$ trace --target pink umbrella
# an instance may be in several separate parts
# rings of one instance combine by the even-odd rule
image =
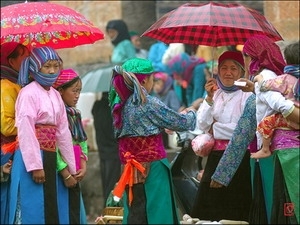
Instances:
[[[1,8],[1,44],[7,42],[15,41],[31,47],[37,47],[45,45],[50,46],[56,49],[65,48],[70,48],[81,45],[87,44],[91,44],[99,40],[104,39],[104,33],[78,12],[65,6],[47,2],[26,2],[24,3],[15,4],[7,6]]]
[[[277,31],[263,15],[257,11],[237,3],[221,3],[209,2],[207,3],[186,3],[167,13],[163,16],[142,34],[142,36],[147,36],[161,41],[165,43],[182,43],[196,45],[204,45],[216,47],[221,46],[243,44],[251,36],[258,34],[262,34],[266,35],[276,42],[283,39]]]

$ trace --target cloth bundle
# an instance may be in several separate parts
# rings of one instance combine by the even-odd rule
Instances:
[[[195,152],[195,154],[201,157],[203,157],[208,156],[211,151],[212,150],[215,143],[215,141],[212,135],[208,133],[203,133],[205,134],[200,134],[195,137],[192,141],[191,143],[193,151]]]

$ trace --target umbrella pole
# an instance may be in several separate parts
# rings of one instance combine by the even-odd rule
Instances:
[[[212,68],[211,77],[213,78],[217,78],[215,77],[214,76],[213,72],[214,68],[214,64],[216,51],[216,47],[212,47],[212,66],[211,70]]]

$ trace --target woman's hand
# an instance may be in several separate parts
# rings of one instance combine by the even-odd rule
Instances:
[[[65,186],[69,188],[75,187],[77,183],[77,181],[73,175],[72,177],[72,175],[69,171],[67,167],[65,168],[64,169],[60,171],[60,173],[64,182]]]
[[[254,82],[253,82],[248,79],[244,78],[241,78],[236,81],[242,82],[246,82],[246,85],[244,86],[239,86],[240,89],[244,92],[251,92],[255,93],[254,86]]]
[[[82,181],[82,180],[86,174],[87,169],[86,166],[86,160],[81,158],[81,167],[77,172],[75,176],[75,178],[78,182]]]
[[[208,79],[205,85],[205,89],[207,93],[207,96],[212,99],[214,95],[214,93],[217,89],[217,83],[215,78],[208,78]]]
[[[212,180],[211,180],[210,185],[211,188],[221,188],[224,186],[216,181]]]
[[[46,181],[45,178],[45,173],[43,169],[39,169],[41,170],[36,170],[32,171],[32,177],[35,182],[39,184],[44,183]]]
[[[12,161],[13,160],[9,160],[8,162],[4,164],[2,168],[3,172],[3,173],[10,174],[11,173]]]

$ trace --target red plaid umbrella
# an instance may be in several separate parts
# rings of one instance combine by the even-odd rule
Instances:
[[[256,34],[265,34],[273,40],[278,41],[283,39],[277,31],[263,15],[257,11],[237,3],[220,3],[211,2],[203,4],[193,3],[186,3],[164,15],[141,35],[143,36],[147,36],[161,41],[165,43],[182,43],[196,45],[204,45],[216,47],[219,46],[244,44],[247,38]]]
[[[46,2],[26,2],[24,3],[15,4],[7,6],[1,8],[1,44],[7,42],[15,41],[23,44],[27,46],[36,47],[45,45],[50,46],[56,49],[73,47],[86,44],[91,44],[99,40],[104,39],[104,33],[79,13],[69,8],[62,5]]]

